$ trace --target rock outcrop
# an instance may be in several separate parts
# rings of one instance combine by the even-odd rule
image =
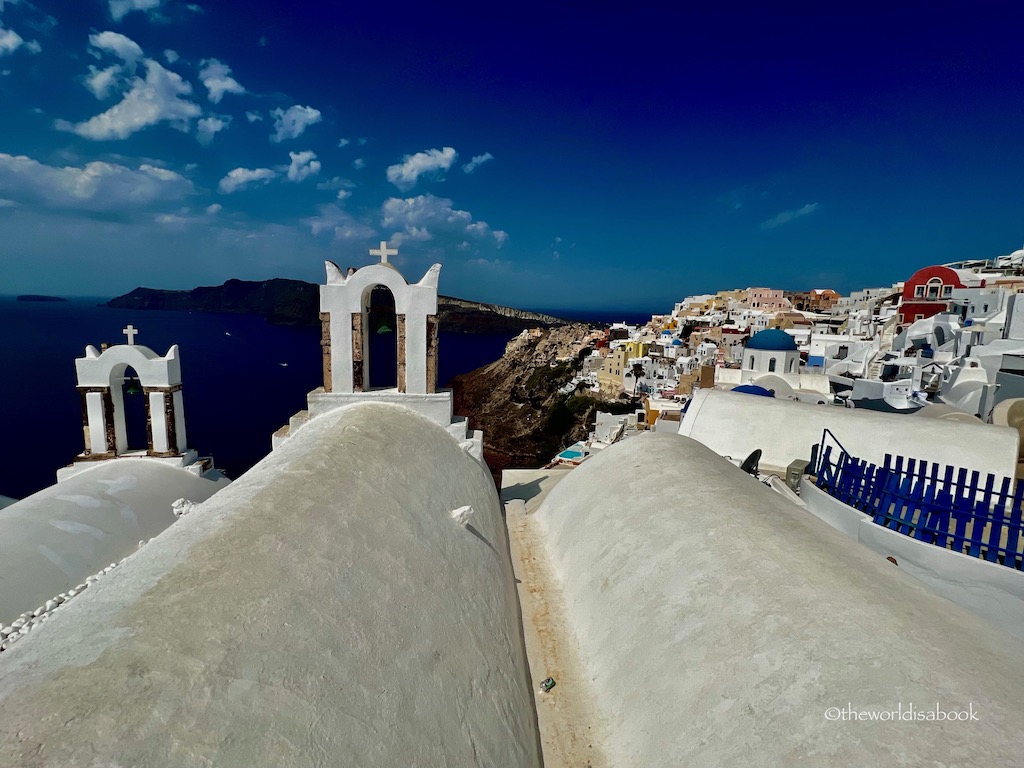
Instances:
[[[559,450],[587,436],[598,410],[630,412],[637,406],[631,401],[605,402],[586,390],[563,395],[559,390],[581,369],[583,360],[592,349],[589,337],[594,329],[584,324],[575,323],[552,329],[525,331],[509,342],[503,356],[495,362],[452,380],[455,412],[468,415],[471,428],[484,430],[484,458],[495,477],[506,467],[539,467],[548,462]]]

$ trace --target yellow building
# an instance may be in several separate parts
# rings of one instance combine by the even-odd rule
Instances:
[[[626,352],[626,359],[643,357],[648,354],[651,344],[649,341],[633,341],[631,340],[621,345],[620,348],[625,348]]]
[[[597,375],[598,384],[602,395],[609,397],[618,397],[623,391],[623,376],[628,358],[628,343],[619,345],[616,349],[610,351]]]

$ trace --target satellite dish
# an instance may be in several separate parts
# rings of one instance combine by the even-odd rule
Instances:
[[[741,470],[755,477],[759,477],[758,466],[762,453],[762,449],[755,449],[740,465]]]

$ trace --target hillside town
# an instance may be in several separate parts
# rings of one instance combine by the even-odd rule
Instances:
[[[608,401],[636,397],[642,405],[628,418],[600,414],[589,444],[573,445],[554,459],[556,464],[577,464],[623,432],[648,429],[675,431],[694,392],[711,388],[824,406],[1007,424],[1003,403],[1024,395],[1024,305],[1017,307],[1024,284],[1024,248],[998,258],[926,266],[892,285],[865,288],[844,296],[829,288],[804,290],[752,287],[684,297],[667,314],[655,315],[645,325],[614,324],[593,333],[579,344],[580,370],[562,389],[563,393],[584,392]]]

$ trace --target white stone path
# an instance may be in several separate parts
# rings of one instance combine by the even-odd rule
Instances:
[[[513,567],[520,604],[526,650],[536,705],[545,768],[609,768],[610,764],[594,744],[593,733],[602,728],[576,653],[576,640],[563,618],[565,614],[562,592],[551,572],[549,561],[535,521],[530,518],[551,489],[571,470],[557,469],[505,470],[502,475],[501,499],[504,504]],[[553,677],[557,685],[548,693],[540,692],[540,683],[547,677]]]

